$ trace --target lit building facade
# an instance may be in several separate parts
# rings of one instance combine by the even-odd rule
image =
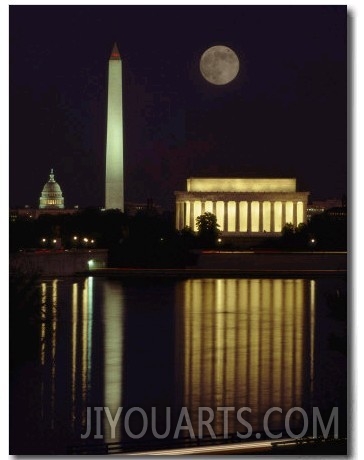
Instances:
[[[307,208],[307,220],[309,221],[311,220],[313,216],[324,213],[326,211],[332,208],[339,208],[343,207],[343,200],[337,199],[328,199],[326,200],[321,200],[313,201],[311,205],[310,203]]]
[[[65,208],[63,194],[60,185],[55,180],[53,169],[51,169],[49,179],[43,187],[39,201],[39,207],[31,206],[27,205],[23,208],[10,209],[10,218],[11,222],[15,222],[19,218],[31,220],[35,220],[41,215],[47,214],[48,215],[74,214],[79,212],[78,206],[71,208]]]
[[[39,202],[39,209],[64,209],[64,200],[61,189],[58,183],[55,181],[53,169],[52,168],[49,177],[49,179],[43,188]]]
[[[287,222],[297,226],[301,223],[306,223],[308,192],[296,192],[296,178],[188,178],[187,183],[187,191],[175,191],[176,201],[176,229],[180,230],[187,226],[197,231],[196,218],[207,211],[216,215],[219,228],[223,236],[278,236]]]

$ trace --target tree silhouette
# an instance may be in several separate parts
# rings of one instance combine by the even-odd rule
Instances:
[[[214,214],[209,212],[205,212],[205,213],[201,215],[196,218],[196,222],[198,231],[198,235],[201,245],[206,248],[211,247],[215,247],[217,239],[221,232],[218,230],[219,224],[217,223],[217,219]]]

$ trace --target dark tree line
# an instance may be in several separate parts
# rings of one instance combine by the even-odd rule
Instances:
[[[62,248],[70,250],[78,248],[105,248],[109,250],[109,266],[152,267],[183,267],[194,263],[193,249],[212,249],[218,247],[224,250],[224,240],[221,235],[215,214],[205,213],[196,219],[197,233],[188,227],[180,231],[175,230],[173,213],[159,214],[150,210],[140,212],[133,217],[115,210],[102,211],[90,208],[73,215],[42,215],[34,221],[24,218],[19,218],[14,222],[10,222],[10,252],[32,248],[45,250],[54,247],[54,239],[61,240]],[[335,217],[327,212],[313,217],[309,224],[300,224],[297,228],[288,223],[283,229],[281,238],[268,238],[259,246],[286,250],[345,250],[347,246],[346,241],[347,236],[346,219]]]
[[[292,224],[288,224],[283,228],[282,237],[275,243],[278,248],[292,250],[347,250],[347,222],[346,217],[342,216],[338,217],[328,212],[312,216],[311,221],[306,224],[301,224],[296,228]]]
[[[19,218],[14,222],[10,222],[10,252],[33,249],[38,250],[45,250],[54,248],[53,240],[60,239],[63,249],[96,248],[105,248],[109,250],[109,266],[152,267],[183,267],[189,264],[192,256],[189,251],[197,247],[196,238],[193,232],[187,229],[179,232],[174,229],[174,216],[170,213],[165,213],[161,215],[152,211],[141,211],[133,217],[115,210],[104,211],[89,208],[76,214],[62,215],[42,215],[34,221],[24,218]]]

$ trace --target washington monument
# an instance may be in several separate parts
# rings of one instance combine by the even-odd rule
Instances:
[[[118,209],[124,212],[124,188],[123,153],[123,122],[122,99],[122,63],[117,44],[115,43],[109,60],[108,75],[108,95],[107,118],[106,160],[105,197],[105,209]]]

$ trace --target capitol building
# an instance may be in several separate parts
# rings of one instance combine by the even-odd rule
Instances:
[[[40,215],[45,214],[57,215],[64,214],[73,214],[79,212],[78,206],[71,208],[66,208],[64,202],[64,198],[61,187],[55,179],[55,176],[53,168],[50,171],[49,178],[43,187],[39,200],[39,204],[38,208],[27,206],[23,208],[13,209],[10,210],[10,217],[13,222],[19,217],[25,217],[31,219],[37,219]]]
[[[54,173],[52,168],[49,176],[49,180],[47,182],[44,186],[42,192],[39,202],[39,209],[64,209],[64,200],[61,188],[54,178]]]

